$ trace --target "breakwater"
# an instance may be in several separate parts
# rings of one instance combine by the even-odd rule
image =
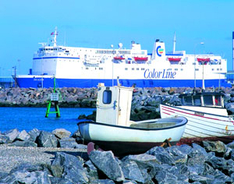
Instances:
[[[180,100],[177,95],[184,93],[192,93],[194,89],[192,88],[162,88],[158,87],[156,88],[137,88],[134,90],[132,102],[131,115],[131,120],[141,120],[159,118],[160,114],[159,103],[167,103],[175,105],[180,105]],[[3,107],[46,107],[47,102],[50,98],[50,94],[54,91],[52,88],[37,89],[33,88],[8,88],[4,89],[0,89],[0,106]],[[76,108],[81,107],[96,108],[97,88],[59,88],[58,91],[60,95],[60,99],[59,104],[60,107],[74,107]],[[206,91],[222,91],[225,96],[225,107],[229,112],[234,113],[234,89],[230,88],[212,89],[214,88],[206,88]],[[201,88],[196,88],[195,91],[202,92]],[[93,113],[92,119],[95,115]]]
[[[51,93],[53,93],[53,89],[51,88],[37,88],[39,89],[33,88],[6,88],[4,89],[0,89],[0,106],[3,107],[46,107],[47,103],[47,101],[51,99],[50,98]],[[58,104],[62,107],[95,107],[96,103],[96,96],[97,98],[96,89],[94,88],[90,88],[86,89],[80,88],[61,88],[56,90],[59,94],[60,100],[60,104]]]
[[[41,131],[34,129],[28,132],[24,131],[19,132],[16,128],[9,131],[0,133],[0,156],[1,160],[0,167],[0,183],[41,183],[45,184],[74,183],[98,183],[102,184],[106,183],[110,184],[119,183],[171,183],[175,184],[202,183],[206,184],[217,183],[234,183],[234,142],[227,144],[227,145],[222,142],[203,141],[201,145],[196,144],[175,146],[165,148],[163,147],[155,147],[142,154],[134,155],[127,155],[121,158],[115,157],[112,151],[103,151],[93,150],[89,155],[85,154],[75,155],[73,154],[87,149],[86,145],[81,144],[82,141],[79,136],[79,132],[72,134],[68,131],[64,129],[57,129],[52,132]],[[66,149],[70,151],[62,151]]]

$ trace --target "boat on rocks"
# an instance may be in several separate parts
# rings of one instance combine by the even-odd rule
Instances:
[[[203,140],[218,140],[222,141],[226,143],[233,141],[234,137],[234,124],[233,115],[230,115],[224,107],[224,94],[220,92],[194,92],[190,94],[183,94],[179,95],[181,102],[181,106],[173,106],[165,104],[160,104],[160,110],[161,118],[166,118],[180,116],[186,117],[188,120],[185,131],[182,138],[180,142],[183,143],[200,142]]]
[[[87,145],[90,141],[103,150],[111,150],[117,156],[123,156],[129,154],[136,154],[145,152],[155,146],[166,145],[164,144],[172,145],[176,144],[182,136],[187,122],[187,119],[183,117],[177,117],[139,121],[135,122],[130,120],[130,116],[132,97],[133,87],[124,87],[119,85],[110,87],[105,86],[102,82],[98,87],[97,109],[96,116],[96,121],[88,120],[79,120],[78,125],[81,136]]]

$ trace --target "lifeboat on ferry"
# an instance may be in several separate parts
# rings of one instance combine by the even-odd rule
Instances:
[[[210,63],[210,58],[197,58],[197,61],[201,64],[205,63],[204,64],[206,65],[209,61]]]
[[[137,61],[147,61],[148,59],[148,57],[134,57],[134,60]]]
[[[113,60],[122,60],[126,59],[122,56],[117,56],[113,58],[115,59]]]
[[[168,60],[171,62],[180,62],[181,60],[182,59],[178,57],[174,58],[176,57],[168,57]]]

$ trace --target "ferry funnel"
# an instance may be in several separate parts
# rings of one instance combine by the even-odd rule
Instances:
[[[158,59],[160,60],[160,58],[164,58],[165,56],[165,43],[159,40],[160,39],[155,39],[157,40],[155,41],[152,53],[152,58],[153,60]]]

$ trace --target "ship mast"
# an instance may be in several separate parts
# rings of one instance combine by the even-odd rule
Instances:
[[[55,32],[53,33],[54,37],[54,42],[53,40],[54,46],[55,48],[57,45],[57,33],[58,35],[57,31],[57,27],[55,27]]]
[[[176,45],[176,33],[174,33],[173,46],[173,55],[175,53]]]

